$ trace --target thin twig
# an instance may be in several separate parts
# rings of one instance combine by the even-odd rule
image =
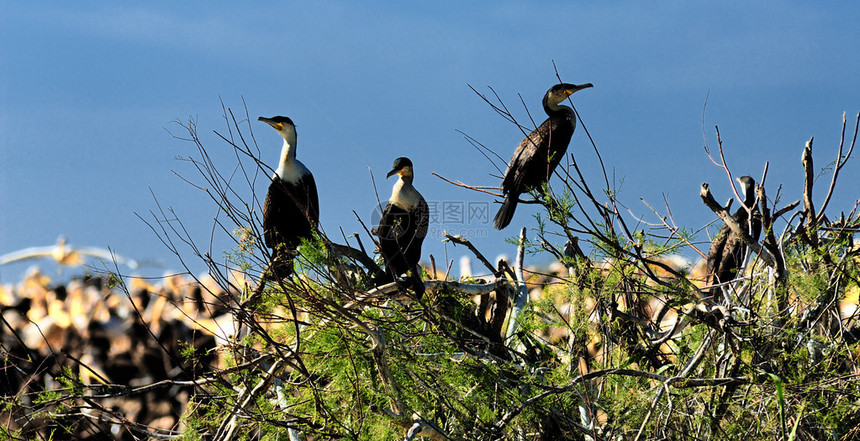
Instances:
[[[845,138],[846,122],[846,113],[843,113],[843,120],[841,137],[832,177],[827,194],[817,216],[816,224],[821,224],[824,216],[825,210],[829,202],[834,191],[838,175],[840,171],[850,158],[854,148],[860,126],[860,113],[857,114],[854,131],[851,144],[847,153],[843,157],[843,150]]]

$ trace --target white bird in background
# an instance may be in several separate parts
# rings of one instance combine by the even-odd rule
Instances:
[[[58,265],[67,266],[79,266],[84,264],[87,258],[93,258],[100,259],[105,262],[115,262],[133,269],[138,268],[139,264],[137,261],[119,256],[109,250],[99,248],[87,247],[72,247],[68,245],[64,236],[59,236],[57,244],[49,246],[31,247],[5,254],[0,257],[0,265],[3,265],[19,261],[35,259],[52,258]]]
[[[471,263],[471,259],[467,256],[463,255],[459,260],[459,264],[460,278],[465,279],[471,278],[473,275]]]

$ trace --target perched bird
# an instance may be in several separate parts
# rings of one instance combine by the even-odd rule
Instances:
[[[56,245],[51,246],[31,247],[5,254],[0,257],[0,265],[3,265],[22,260],[49,258],[53,259],[58,265],[67,266],[79,266],[84,264],[87,258],[91,258],[100,259],[106,262],[115,262],[119,264],[127,266],[133,269],[138,268],[139,265],[137,261],[125,258],[117,255],[109,250],[105,249],[88,247],[72,247],[68,245],[65,236],[60,236]]]
[[[317,190],[313,175],[303,163],[296,159],[296,150],[297,138],[295,125],[289,117],[276,116],[272,118],[259,117],[258,120],[272,126],[282,137],[284,141],[277,168],[268,189],[263,209],[263,224],[265,244],[272,252],[271,275],[279,279],[291,275],[293,271],[293,258],[302,239],[311,238],[319,223],[319,203]]]
[[[423,294],[423,286],[418,275],[417,265],[421,255],[421,247],[429,227],[429,209],[424,197],[413,187],[413,164],[408,158],[400,157],[395,160],[392,169],[386,177],[398,174],[399,178],[394,185],[391,196],[384,210],[378,227],[375,232],[379,239],[380,249],[386,268],[386,274],[379,282],[391,282],[404,273],[409,272],[414,289]]]
[[[562,83],[554,86],[548,90],[543,99],[543,108],[549,117],[520,143],[509,162],[502,184],[502,188],[505,199],[494,219],[495,228],[501,230],[511,223],[520,195],[538,187],[548,180],[566,152],[576,125],[575,111],[567,106],[559,104],[574,92],[594,86],[590,83],[579,85]]]
[[[717,285],[734,280],[740,271],[746,254],[747,246],[738,235],[731,231],[728,225],[723,225],[713,239],[707,258],[707,285]],[[758,241],[762,229],[760,214],[755,206],[755,180],[749,176],[743,176],[736,179],[741,185],[743,199],[742,205],[732,216],[734,220],[740,224],[741,228],[749,233],[753,240]],[[713,286],[707,293],[708,297],[719,304],[722,290],[720,286]],[[752,221],[750,222],[750,213],[748,209],[752,212]]]
[[[563,256],[571,260],[564,263],[564,265],[567,270],[568,274],[572,276],[576,275],[579,262],[589,262],[588,258],[579,245],[579,237],[574,236],[565,243],[563,250]]]

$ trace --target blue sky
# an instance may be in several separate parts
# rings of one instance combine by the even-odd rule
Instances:
[[[109,247],[132,258],[165,262],[158,273],[181,268],[138,216],[155,209],[154,193],[162,205],[173,207],[195,239],[208,244],[216,207],[174,173],[193,178],[195,171],[176,157],[194,154],[193,145],[172,138],[168,132],[182,133],[173,121],[194,118],[216,163],[229,169],[233,155],[211,132],[224,130],[220,101],[239,112],[246,104],[251,117],[285,115],[297,122],[299,158],[313,171],[320,191],[322,226],[331,233],[341,226],[347,234],[361,230],[352,209],[368,221],[376,203],[369,170],[373,171],[381,197],[386,199],[393,181],[383,179],[394,158],[408,155],[416,165],[416,186],[429,201],[487,204],[491,198],[444,184],[430,172],[478,185],[497,185],[493,167],[457,131],[463,131],[508,158],[523,136],[474,95],[468,85],[486,93],[491,85],[521,121],[527,121],[518,93],[536,118],[543,118],[539,99],[555,81],[553,60],[565,82],[592,82],[595,87],[574,95],[574,102],[621,190],[620,199],[635,214],[654,221],[640,197],[661,208],[666,194],[678,224],[696,230],[715,218],[697,197],[700,182],[709,181],[718,200],[727,200],[730,190],[723,174],[705,155],[703,132],[715,147],[714,124],[719,126],[732,172],[760,177],[765,161],[769,161],[768,194],[773,195],[781,184],[785,202],[799,198],[802,179],[800,156],[804,142],[814,135],[816,164],[822,168],[835,158],[844,111],[851,122],[860,108],[859,5],[855,2],[722,2],[717,6],[688,2],[493,2],[466,3],[297,2],[241,4],[210,2],[200,6],[159,1],[134,4],[19,2],[6,4],[0,17],[0,164],[0,254],[30,246],[53,244],[62,233],[72,245]],[[435,228],[474,235],[475,244],[490,256],[514,251],[503,239],[516,234],[517,226],[534,226],[531,207],[520,207],[512,226],[500,233],[481,223],[449,223]],[[859,159],[846,166],[829,212],[849,211],[860,194]],[[266,162],[274,167],[281,142],[273,130],[255,120],[251,125]],[[570,146],[579,163],[593,172],[596,160],[580,126]],[[424,249],[439,261],[456,259],[467,251],[428,238]],[[1,282],[15,282],[27,264],[0,267]],[[214,252],[230,243],[216,238]],[[819,204],[827,182],[819,181]]]

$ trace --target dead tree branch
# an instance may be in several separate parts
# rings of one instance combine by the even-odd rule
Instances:
[[[847,121],[845,112],[843,116],[842,132],[840,138],[840,142],[829,188],[827,194],[816,218],[816,223],[820,225],[823,220],[825,211],[829,203],[834,191],[839,173],[850,158],[856,142],[858,133],[858,128],[860,128],[860,112],[856,116],[854,131],[849,149],[843,156],[843,151],[845,139],[846,125]]]

